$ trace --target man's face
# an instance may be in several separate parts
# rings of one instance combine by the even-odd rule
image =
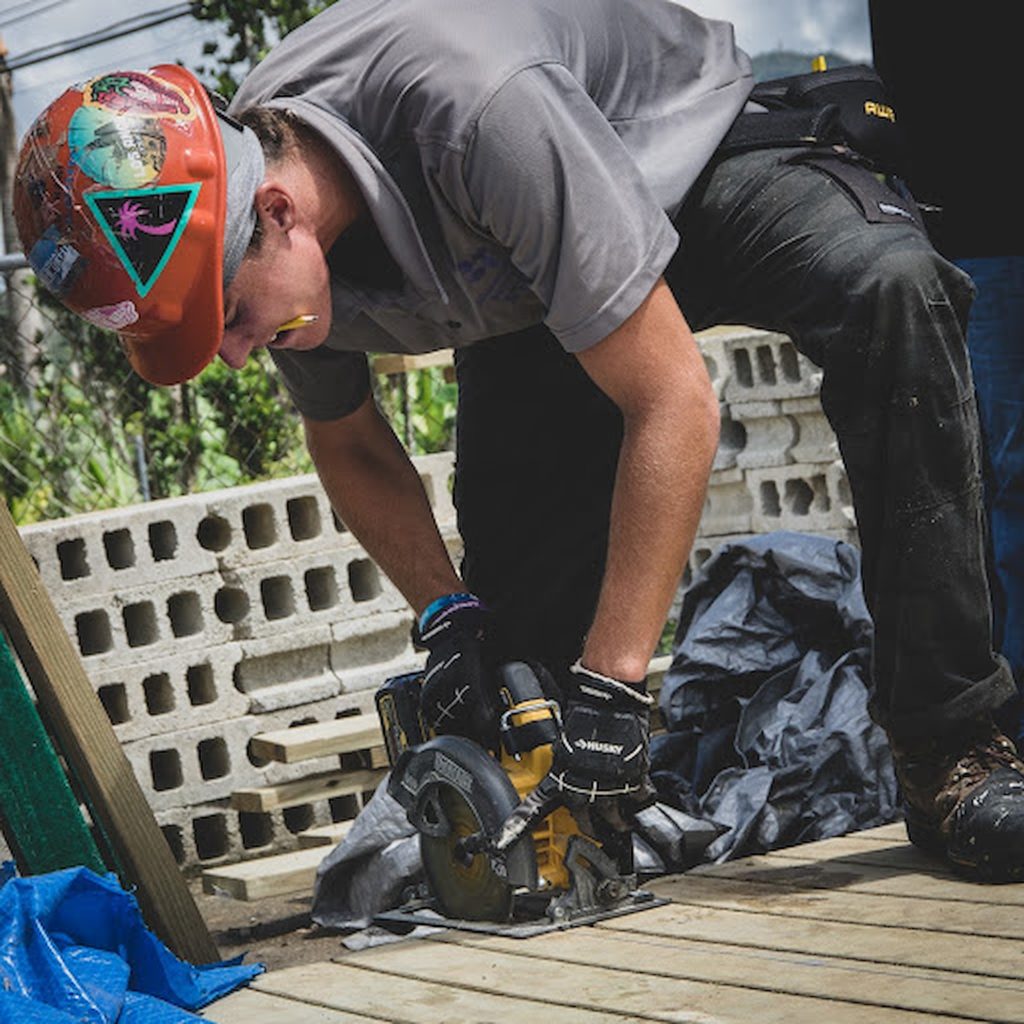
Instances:
[[[231,369],[241,369],[252,350],[266,347],[294,350],[305,350],[317,347],[324,341],[331,326],[331,301],[328,269],[320,247],[312,236],[301,231],[271,232],[267,233],[258,249],[247,254],[230,286],[225,291],[225,331],[219,355]],[[280,328],[297,317],[315,315],[316,321],[295,329],[281,332]]]

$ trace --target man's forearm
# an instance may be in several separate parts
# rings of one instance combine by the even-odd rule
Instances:
[[[437,596],[462,588],[440,533],[419,475],[391,429],[370,402],[347,419],[330,425],[306,421],[307,443],[326,493],[338,515],[418,614]]]
[[[718,440],[717,409],[700,400],[688,416],[669,409],[654,410],[633,422],[627,419],[613,496],[607,566],[595,618],[588,634],[582,660],[590,668],[623,680],[642,679],[658,642],[696,534],[702,512],[710,470]]]

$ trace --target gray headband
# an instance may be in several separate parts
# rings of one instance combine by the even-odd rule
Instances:
[[[225,288],[230,284],[238,270],[255,230],[257,217],[254,201],[256,190],[264,180],[265,162],[262,147],[255,132],[218,112],[217,120],[224,146],[227,168],[227,193],[223,261],[223,283]]]

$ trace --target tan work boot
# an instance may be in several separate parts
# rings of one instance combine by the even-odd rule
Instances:
[[[950,862],[964,877],[981,882],[1004,882],[1024,880],[1024,765],[1011,741],[990,722],[973,724],[952,743],[930,742],[903,746],[892,742],[896,774],[903,793],[908,836],[915,845]]]

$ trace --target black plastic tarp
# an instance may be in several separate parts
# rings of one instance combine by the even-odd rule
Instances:
[[[722,545],[684,595],[671,666],[662,687],[660,705],[668,732],[652,740],[652,777],[661,799],[729,829],[707,850],[707,860],[721,861],[884,824],[900,817],[896,783],[886,737],[868,715],[872,623],[861,592],[858,549],[842,542],[787,530]]]

